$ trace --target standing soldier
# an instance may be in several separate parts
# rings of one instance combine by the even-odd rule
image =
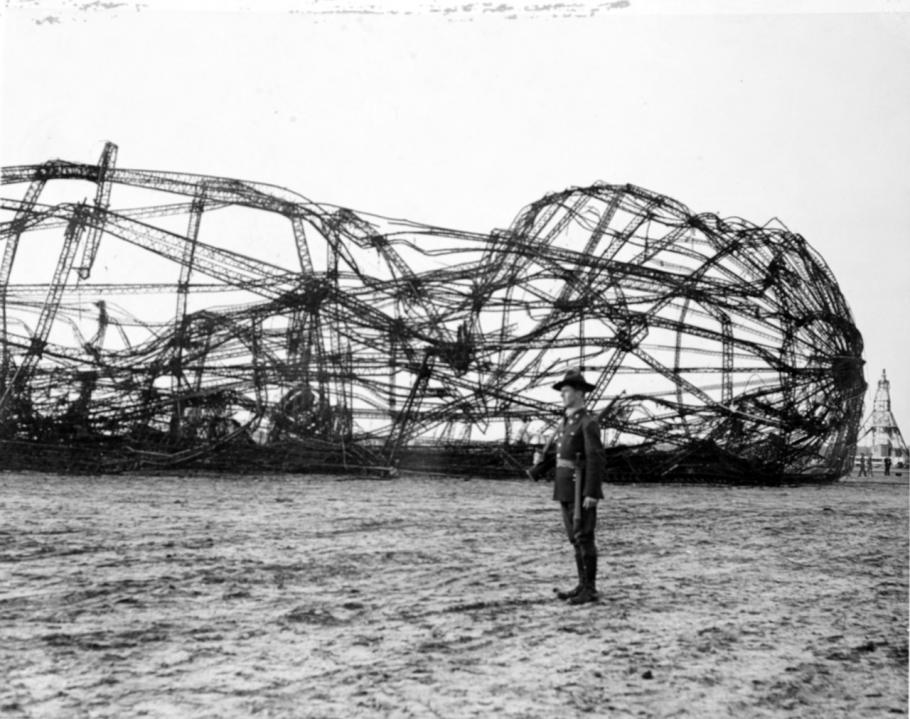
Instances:
[[[859,460],[859,469],[858,476],[862,477],[867,476],[866,469],[866,463],[864,455],[860,455]]]
[[[561,392],[565,415],[556,435],[541,452],[534,453],[534,465],[527,474],[537,481],[555,466],[554,500],[561,502],[562,516],[568,538],[574,549],[579,583],[574,589],[558,593],[559,598],[566,599],[573,605],[596,601],[597,550],[595,543],[596,510],[599,499],[603,499],[602,478],[604,470],[604,456],[598,423],[584,408],[585,395],[595,387],[586,382],[580,369],[570,369],[562,380],[553,386]]]

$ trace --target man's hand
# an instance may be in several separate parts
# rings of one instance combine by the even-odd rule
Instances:
[[[535,465],[540,463],[543,461],[544,457],[543,453],[539,450],[534,452],[532,460]]]
[[[585,497],[583,503],[583,509],[591,509],[596,507],[598,503],[598,499],[591,497]]]

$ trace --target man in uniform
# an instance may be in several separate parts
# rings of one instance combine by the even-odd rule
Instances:
[[[598,422],[584,409],[585,395],[595,387],[586,382],[580,369],[570,369],[562,380],[553,386],[561,392],[565,415],[554,439],[549,442],[543,451],[535,453],[533,466],[527,474],[537,481],[555,467],[554,500],[561,502],[562,516],[569,542],[573,544],[579,583],[574,589],[558,593],[559,598],[568,600],[570,604],[582,604],[598,600],[596,588],[597,554],[594,535],[598,500],[603,498],[602,477],[604,470],[604,457]],[[573,521],[575,498],[575,482],[581,482],[582,507],[580,524]]]

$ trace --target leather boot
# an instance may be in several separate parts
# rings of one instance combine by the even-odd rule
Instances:
[[[582,560],[585,568],[584,583],[580,591],[569,599],[569,604],[576,605],[593,602],[599,600],[599,595],[596,589],[597,559],[597,555],[584,557]]]
[[[573,589],[566,591],[557,591],[557,597],[562,600],[570,599],[576,596],[581,592],[585,582],[585,564],[584,559],[580,551],[576,549],[575,556],[578,579],[578,583]]]

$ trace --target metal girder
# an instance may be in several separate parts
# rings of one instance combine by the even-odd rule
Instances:
[[[675,200],[633,185],[596,184],[546,195],[522,210],[508,228],[482,234],[387,218],[312,201],[285,188],[217,176],[116,168],[116,146],[108,142],[98,163],[51,162],[2,168],[4,186],[24,185],[19,199],[1,198],[0,300],[3,337],[1,433],[20,442],[67,441],[67,416],[89,417],[97,441],[166,465],[208,461],[218,444],[204,433],[230,437],[237,457],[257,457],[255,441],[275,456],[304,456],[295,468],[333,456],[348,470],[352,461],[392,463],[437,442],[473,453],[478,443],[512,443],[511,422],[555,417],[549,384],[577,362],[596,385],[589,399],[600,416],[604,399],[623,397],[618,410],[600,418],[614,432],[625,463],[655,454],[652,470],[663,477],[699,457],[715,457],[722,471],[835,476],[846,464],[862,406],[862,340],[832,273],[804,239],[785,228],[691,212]],[[227,250],[204,216],[234,206],[287,219],[288,230],[238,250]],[[13,274],[22,245],[63,229],[63,244],[46,284]],[[102,283],[69,283],[73,268],[86,280],[102,242],[135,259],[133,275]],[[91,181],[97,186],[93,203],[39,204],[46,184]],[[117,210],[112,203],[116,184],[150,196],[147,204]],[[173,268],[172,279],[144,276],[142,260],[151,254],[164,259],[155,272]],[[297,259],[284,267],[274,259],[278,243],[287,243]],[[204,292],[212,308],[191,312],[191,298]],[[168,219],[182,216],[187,222],[179,232]],[[490,456],[516,458],[514,448]]]

